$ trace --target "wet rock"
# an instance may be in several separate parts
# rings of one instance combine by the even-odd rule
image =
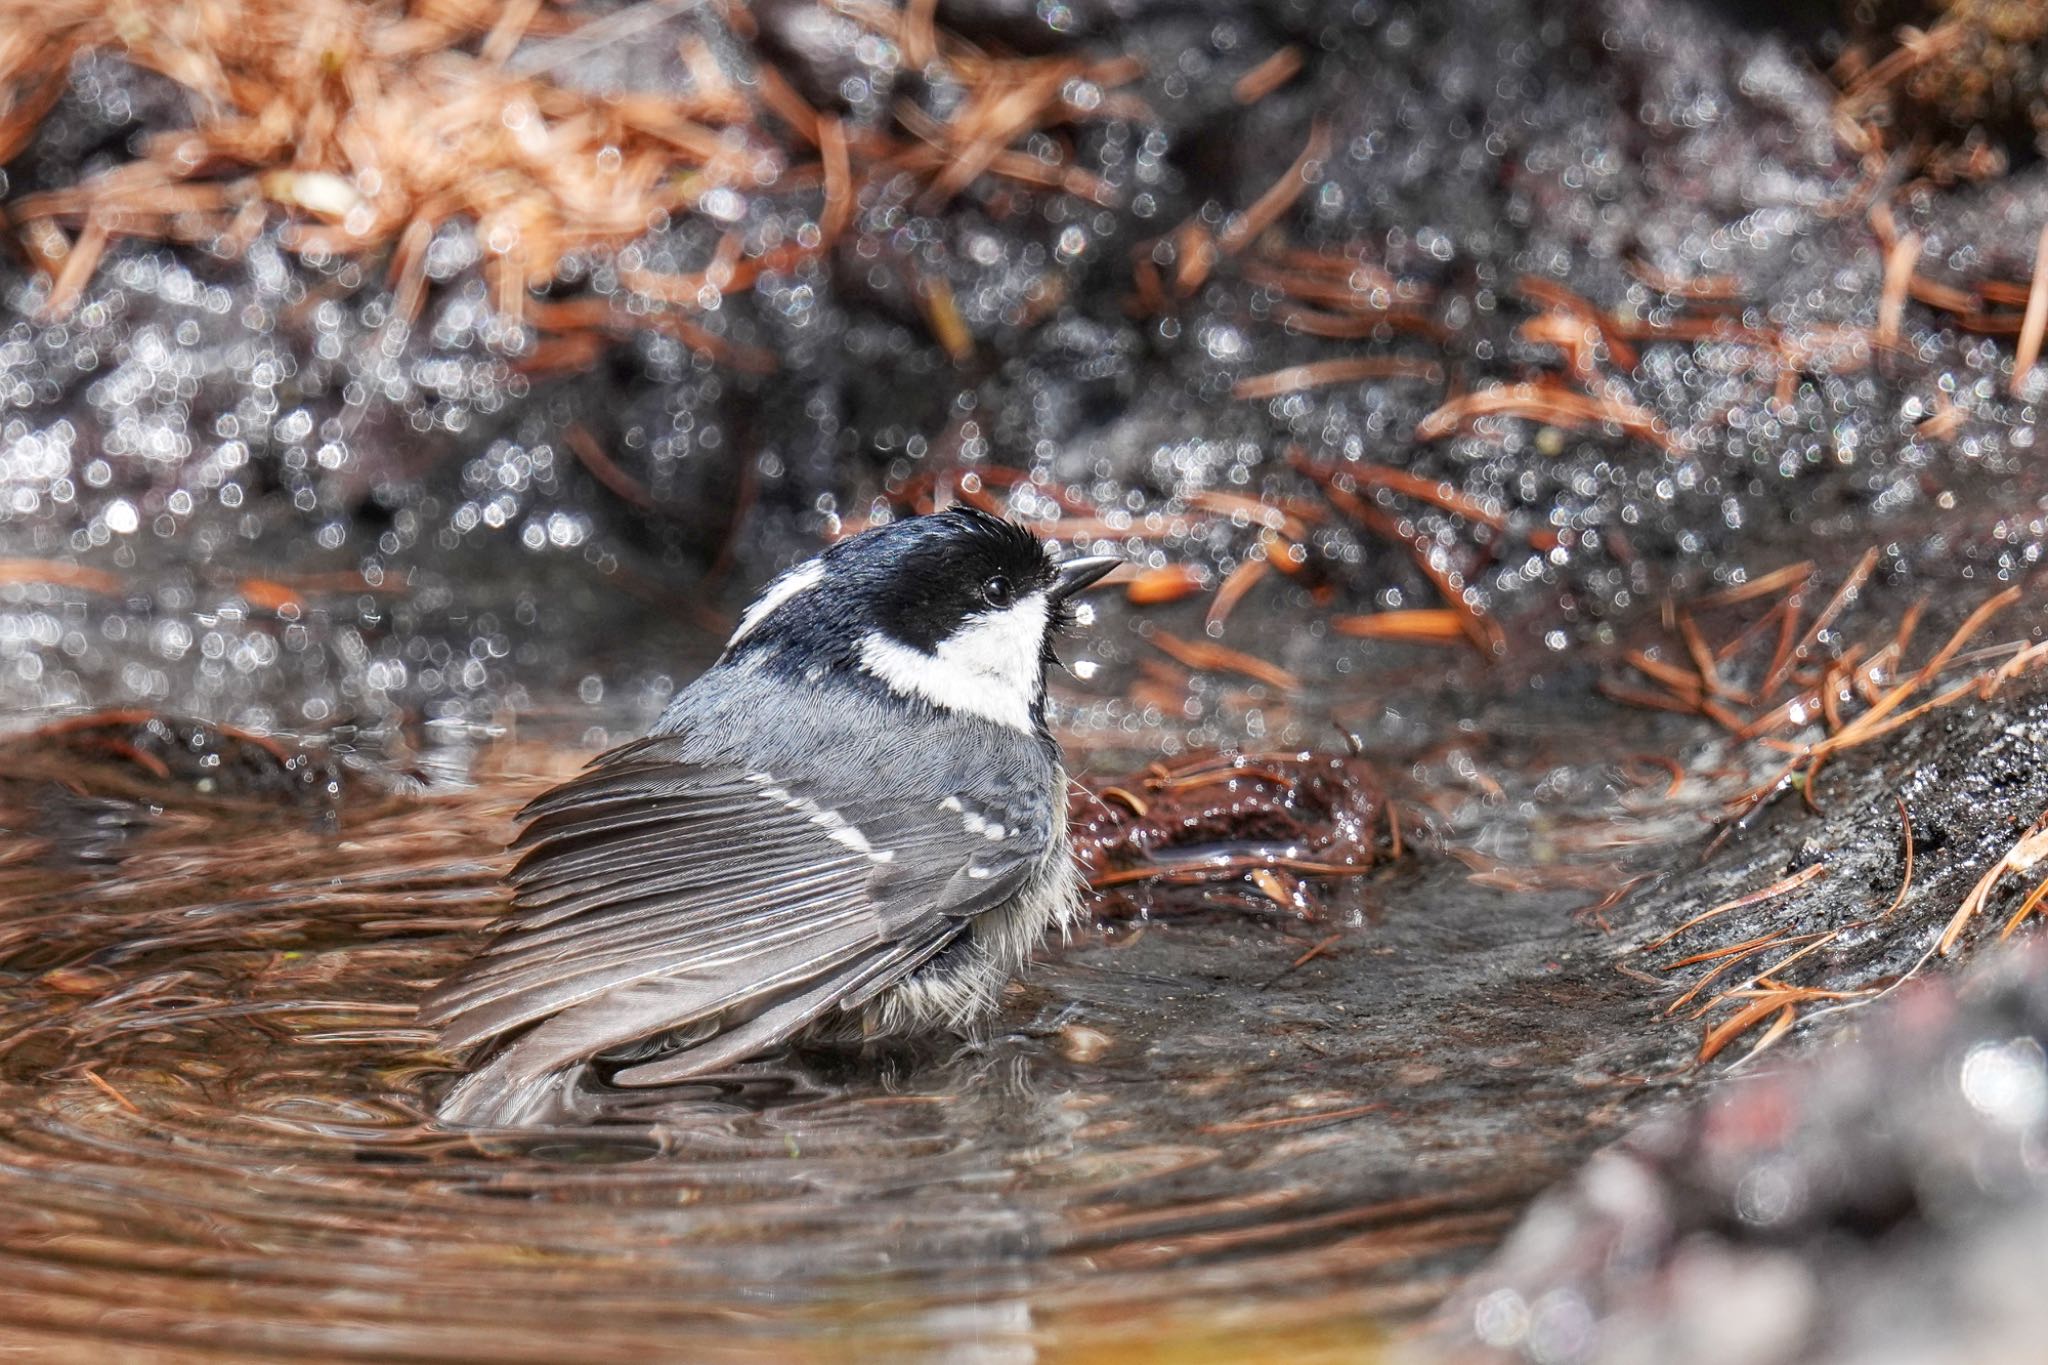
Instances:
[[[1830,1050],[1795,1067],[1726,1084],[1712,1097],[1654,1120],[1595,1158],[1570,1183],[1538,1202],[1498,1254],[1438,1316],[1435,1343],[1461,1360],[1710,1361],[1988,1360],[2028,1358],[2048,1327],[2035,1285],[2041,1236],[2048,1230],[2048,1053],[2048,952],[2036,945],[1986,961],[1963,982],[1918,981],[1872,1011],[1856,1046]]]

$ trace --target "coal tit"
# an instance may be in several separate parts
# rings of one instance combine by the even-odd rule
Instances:
[[[676,696],[645,738],[616,749],[526,807],[511,910],[472,963],[436,989],[420,1012],[448,1050],[490,1042],[490,1055],[442,1100],[441,1118],[470,1125],[553,1122],[589,1116],[602,1078],[619,1087],[649,1087],[715,1072],[794,1037],[877,1037],[967,1023],[986,1013],[1048,926],[1070,921],[1080,890],[1067,842],[1067,779],[1045,719],[1045,676],[1054,636],[1073,619],[1072,596],[1116,565],[1110,557],[1054,561],[1046,544],[1022,527],[964,506],[863,531],[775,579],[747,609],[716,664]]]

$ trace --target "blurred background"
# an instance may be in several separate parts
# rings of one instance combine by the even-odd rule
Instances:
[[[2028,946],[2048,898],[2048,652],[2037,412],[2048,393],[2048,10],[2033,0],[1274,0],[548,0],[0,0],[0,1333],[46,1359],[927,1359],[2022,1360],[2038,1358],[2048,1209],[2048,958]],[[1018,518],[1072,551],[1123,555],[1054,686],[1093,918],[1016,986],[988,1037],[868,1057],[778,1056],[742,1082],[666,1092],[587,1132],[464,1135],[426,1118],[451,1069],[410,1011],[500,909],[501,849],[523,799],[639,729],[706,663],[766,577],[860,527],[964,500]]]

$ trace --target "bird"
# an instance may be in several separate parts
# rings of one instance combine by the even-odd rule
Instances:
[[[746,609],[714,665],[676,694],[645,736],[606,753],[522,810],[510,906],[471,961],[427,995],[418,1013],[448,1053],[478,1046],[469,1070],[441,1099],[436,1116],[452,1125],[513,1127],[588,1119],[605,1097],[717,1074],[793,1039],[862,1040],[968,1028],[986,1015],[1048,929],[1072,923],[1082,887],[1067,837],[1067,776],[1046,716],[1046,681],[1055,642],[1082,614],[1075,596],[1121,562],[1111,555],[1061,559],[1028,528],[965,504],[860,531],[773,579]]]

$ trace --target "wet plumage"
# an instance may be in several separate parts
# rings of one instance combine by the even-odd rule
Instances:
[[[869,532],[786,574],[762,592],[717,664],[677,697],[646,738],[613,751],[527,807],[510,912],[473,963],[437,990],[421,1011],[450,1049],[488,1044],[487,1056],[443,1101],[443,1117],[467,1123],[537,1122],[574,1116],[589,1105],[593,1068],[612,1086],[652,1086],[715,1072],[799,1034],[866,1037],[965,1024],[984,1013],[1047,927],[1070,915],[1079,884],[1066,851],[1065,776],[1044,723],[1043,671],[1070,594],[1107,565],[1055,566],[1035,537],[1007,523],[962,509]]]

